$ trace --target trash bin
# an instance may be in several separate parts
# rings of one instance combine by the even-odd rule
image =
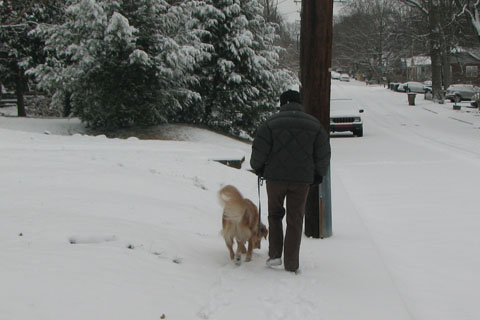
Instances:
[[[415,101],[416,93],[408,93],[408,101],[409,105],[415,105]]]

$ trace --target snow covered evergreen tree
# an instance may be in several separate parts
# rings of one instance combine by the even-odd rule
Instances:
[[[64,98],[70,96],[74,113],[92,127],[107,130],[136,125],[148,125],[177,120],[183,106],[200,99],[198,95],[186,88],[196,81],[189,75],[193,65],[204,58],[207,46],[202,45],[195,37],[195,33],[187,33],[185,25],[189,12],[186,5],[171,6],[165,0],[114,1],[72,0],[72,4],[67,8],[65,22],[61,25],[52,26],[42,25],[35,32],[46,39],[46,48],[49,55],[47,62],[31,71],[38,78],[40,87],[54,93],[56,103],[63,102]]]
[[[273,44],[276,37],[275,25],[265,21],[262,16],[262,7],[257,0],[206,0],[206,5],[196,9],[194,24],[196,28],[206,30],[202,37],[203,42],[211,45],[214,49],[210,59],[199,66],[197,73],[200,85],[196,88],[202,97],[203,113],[203,122],[209,126],[236,134],[243,132],[251,134],[268,113],[274,109],[281,91],[295,82],[294,76],[286,70],[280,69],[278,61],[280,48]]]
[[[37,23],[41,23],[55,21],[57,15],[57,7],[53,2],[55,1],[29,2],[16,0],[14,1],[0,1],[0,82],[11,90],[15,91],[17,102],[17,110],[18,116],[26,116],[24,96],[29,90],[30,80],[25,71],[29,68],[43,61],[42,43],[39,38],[28,36],[29,31],[33,29]]]
[[[92,127],[108,130],[135,125],[147,125],[169,122],[201,123],[237,134],[241,132],[252,133],[266,114],[274,108],[280,92],[294,81],[292,74],[279,68],[279,48],[273,44],[276,36],[275,25],[265,22],[258,0],[175,1],[157,0],[69,0],[64,21],[61,25],[40,24],[32,34],[43,37],[48,55],[46,62],[30,71],[36,76],[40,87],[53,95],[55,105],[70,101],[75,114]]]
[[[200,62],[209,57],[210,45],[201,43],[199,31],[190,27],[191,13],[197,7],[203,3],[199,1],[177,1],[174,6],[165,1],[153,0],[143,0],[141,1],[124,1],[119,9],[138,30],[137,45],[151,57],[156,69],[157,103],[164,112],[165,120],[169,122],[184,122],[193,123],[198,118],[195,106],[199,104],[200,95],[189,88],[198,84],[197,80],[193,73],[195,66]]]

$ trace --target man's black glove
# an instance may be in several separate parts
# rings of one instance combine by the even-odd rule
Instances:
[[[260,168],[262,169],[255,170],[255,174],[260,177],[263,177],[264,175],[264,168]]]
[[[323,176],[315,174],[314,179],[313,185],[317,185],[321,184],[323,180]]]

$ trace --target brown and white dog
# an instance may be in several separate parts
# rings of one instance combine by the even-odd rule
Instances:
[[[219,190],[218,195],[219,201],[223,208],[222,223],[222,231],[221,233],[224,238],[232,260],[235,258],[235,264],[241,264],[241,254],[246,252],[246,262],[250,261],[252,257],[252,251],[256,248],[260,249],[262,237],[266,239],[268,231],[264,224],[260,222],[260,233],[259,230],[259,215],[257,207],[253,202],[248,199],[244,198],[237,188],[231,185],[227,185]],[[233,249],[234,240],[237,240],[237,249],[235,255]],[[248,250],[244,247],[248,240]]]

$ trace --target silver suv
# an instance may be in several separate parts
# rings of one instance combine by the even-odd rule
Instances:
[[[455,84],[451,85],[447,88],[445,98],[451,101],[452,102],[460,102],[466,100],[470,101],[475,93],[480,92],[480,88],[476,86],[469,84]]]
[[[360,113],[364,113],[363,109],[359,109],[354,101],[350,99],[331,99],[330,118],[330,132],[340,132],[351,131],[354,136],[363,137],[363,122]]]

